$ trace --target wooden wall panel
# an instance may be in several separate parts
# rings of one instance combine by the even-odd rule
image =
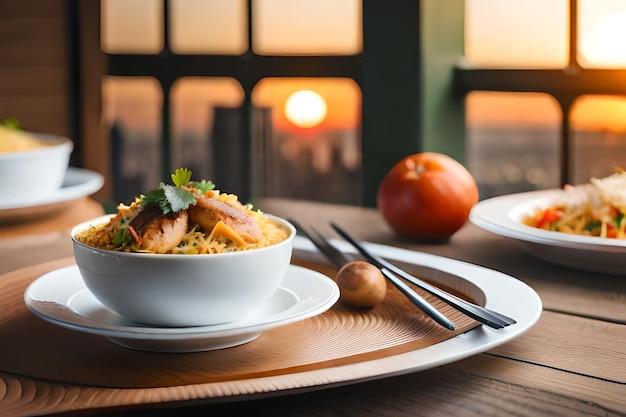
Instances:
[[[18,118],[25,130],[71,136],[71,118],[69,50],[67,27],[67,6],[65,0],[22,0],[10,2],[3,2],[0,18],[0,119],[11,117]]]

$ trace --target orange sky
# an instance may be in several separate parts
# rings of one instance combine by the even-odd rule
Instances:
[[[562,118],[562,113],[555,99],[547,94],[529,93],[474,92],[468,95],[466,109],[467,127],[477,128],[559,128]],[[626,132],[626,97],[610,96],[584,96],[575,101],[570,113],[572,129],[583,131],[603,131]]]
[[[561,122],[561,113],[557,103],[551,96],[545,94],[531,93],[517,94],[494,92],[473,92],[468,95],[466,103],[466,116],[469,127],[476,128],[495,127],[499,128],[508,127],[529,127],[546,128],[559,126]]]

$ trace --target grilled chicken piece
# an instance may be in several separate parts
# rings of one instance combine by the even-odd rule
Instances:
[[[188,207],[189,217],[191,222],[199,225],[208,232],[212,231],[220,221],[239,235],[247,243],[258,243],[262,235],[260,228],[253,218],[246,213],[228,204],[201,194],[196,194],[196,205]]]
[[[150,205],[143,208],[130,223],[128,228],[133,238],[140,248],[155,253],[168,253],[179,244],[187,232],[189,215],[184,209],[176,213],[170,213],[163,215],[161,209],[156,205]]]

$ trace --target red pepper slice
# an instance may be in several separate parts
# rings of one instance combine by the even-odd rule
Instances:
[[[551,223],[557,220],[562,217],[563,211],[559,210],[555,208],[551,207],[544,210],[541,216],[537,222],[536,227],[542,228],[546,225]]]

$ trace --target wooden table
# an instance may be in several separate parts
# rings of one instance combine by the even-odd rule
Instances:
[[[0,274],[6,273],[19,268],[61,258],[72,254],[72,245],[69,237],[71,228],[80,223],[105,214],[102,205],[91,198],[86,197],[73,202],[67,202],[50,212],[46,212],[36,217],[18,218],[17,220],[7,219],[0,223]]]
[[[264,414],[278,416],[310,415],[391,416],[439,415],[446,416],[580,416],[584,415],[613,416],[626,415],[626,279],[622,276],[613,276],[566,269],[532,258],[522,251],[517,242],[491,234],[468,224],[447,242],[440,244],[423,244],[400,239],[393,235],[376,210],[371,209],[264,198],[256,204],[266,212],[317,225],[329,234],[328,221],[336,221],[362,240],[423,251],[488,267],[516,277],[531,286],[541,297],[544,309],[538,323],[522,336],[494,349],[457,362],[421,372],[323,389],[273,393],[262,398],[244,397],[246,401],[217,401],[203,397],[203,385],[180,386],[166,391],[133,389],[114,389],[66,384],[0,371],[0,415],[35,415],[59,413],[70,415],[157,415],[240,415]],[[14,279],[51,268],[43,262],[72,256],[67,231],[51,231],[42,226],[39,234],[25,228],[24,234],[0,234],[1,261],[0,279]],[[10,346],[3,339],[0,343],[0,352]],[[44,238],[31,250],[36,236]],[[0,317],[8,312],[0,309]]]

